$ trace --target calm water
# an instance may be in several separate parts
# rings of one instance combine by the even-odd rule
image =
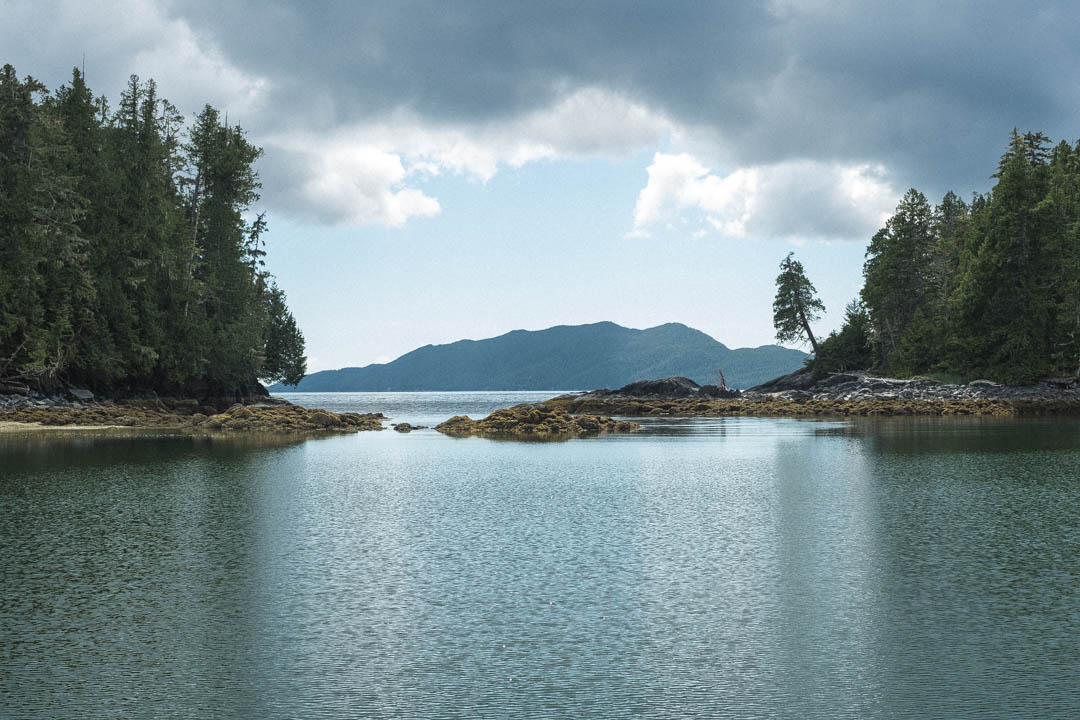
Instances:
[[[447,438],[430,431],[368,433],[281,444],[160,436],[0,436],[0,717],[496,718],[667,717],[735,718],[1080,717],[1080,423],[1072,421],[888,421],[848,423],[758,419],[654,422],[644,434],[547,444]],[[530,394],[404,395],[306,396],[304,402],[342,409],[381,410],[401,421],[431,423],[464,411],[476,415]]]

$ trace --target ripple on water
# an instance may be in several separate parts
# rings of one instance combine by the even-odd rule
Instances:
[[[838,422],[728,418],[711,420],[650,420],[644,433],[543,445],[456,440],[436,434],[369,434],[266,447],[194,442],[193,438],[115,439],[0,447],[0,716],[338,717],[1070,717],[1079,713],[1076,580],[1080,577],[1080,435],[1076,422]],[[414,414],[453,413],[452,400]]]

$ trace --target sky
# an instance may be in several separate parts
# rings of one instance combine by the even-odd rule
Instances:
[[[772,305],[779,262],[793,251],[829,310],[813,328],[820,335],[840,326],[845,304],[858,295],[866,246],[910,186],[937,202],[946,191],[985,192],[1013,127],[1075,142],[1080,135],[1079,44],[1080,6],[1070,2],[870,2],[774,0],[759,2],[419,2],[164,0],[0,0],[0,60],[56,89],[83,62],[91,89],[116,101],[130,73],[156,80],[160,92],[190,117],[210,102],[265,150],[258,164],[263,196],[252,210],[267,212],[269,263],[306,337],[310,371],[388,361],[416,347],[525,329],[610,320],[637,329],[681,321],[735,348],[773,343]]]

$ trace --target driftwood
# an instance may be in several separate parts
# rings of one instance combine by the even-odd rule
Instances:
[[[0,381],[0,394],[9,394],[28,395],[29,391],[29,386],[23,384],[7,381]]]

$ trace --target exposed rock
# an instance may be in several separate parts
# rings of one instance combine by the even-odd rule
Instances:
[[[698,394],[701,387],[694,381],[684,377],[670,377],[665,379],[653,380],[642,380],[631,383],[613,392],[613,394],[631,396],[641,396],[686,397]]]
[[[73,388],[68,391],[71,396],[77,400],[85,402],[93,401],[94,397],[94,393],[88,389],[78,388]]]
[[[235,419],[249,419],[254,417],[254,413],[248,408],[242,405],[235,405],[229,409],[228,414]]]
[[[226,412],[218,413],[195,402],[164,402],[156,398],[143,397],[120,402],[107,401],[84,405],[82,403],[41,399],[24,399],[17,405],[0,404],[0,420],[56,426],[74,425],[139,427],[284,433],[303,432],[351,432],[383,429],[383,414],[334,413],[322,410],[309,410],[292,404],[258,405],[235,404]]]
[[[1007,386],[980,379],[963,385],[945,384],[924,376],[907,380],[873,376],[866,373],[837,373],[816,379],[809,371],[800,371],[751,389],[734,398],[712,398],[700,393],[696,396],[670,396],[625,395],[606,390],[554,398],[543,404],[573,413],[598,413],[628,416],[729,416],[734,415],[783,416],[916,415],[995,415],[1080,414],[1080,380],[1058,378],[1027,386]]]
[[[477,427],[477,422],[466,416],[454,416],[449,419],[435,426],[436,430],[445,434],[466,436],[474,433],[474,431]]]
[[[338,427],[344,424],[339,418],[335,417],[328,413],[320,410],[313,413],[308,416],[307,420],[321,428],[334,427]]]
[[[412,425],[408,423],[398,423],[390,425],[394,430],[400,433],[407,433],[413,431],[411,430],[427,429],[427,426],[417,425]]]
[[[481,420],[473,420],[466,416],[456,416],[436,426],[436,430],[445,434],[457,436],[479,436],[524,439],[559,439],[604,433],[625,433],[640,430],[640,425],[634,422],[590,415],[575,416],[561,409],[550,407],[544,404],[522,404],[510,408],[497,410]]]
[[[786,390],[805,390],[813,386],[817,382],[809,368],[803,368],[790,374],[779,377],[755,387],[749,389],[753,392],[778,392]]]
[[[711,385],[701,386],[691,379],[683,377],[671,377],[657,380],[642,380],[631,383],[616,390],[596,390],[594,394],[607,397],[672,398],[704,397],[709,398],[731,398],[740,396],[739,390],[732,390]]]

